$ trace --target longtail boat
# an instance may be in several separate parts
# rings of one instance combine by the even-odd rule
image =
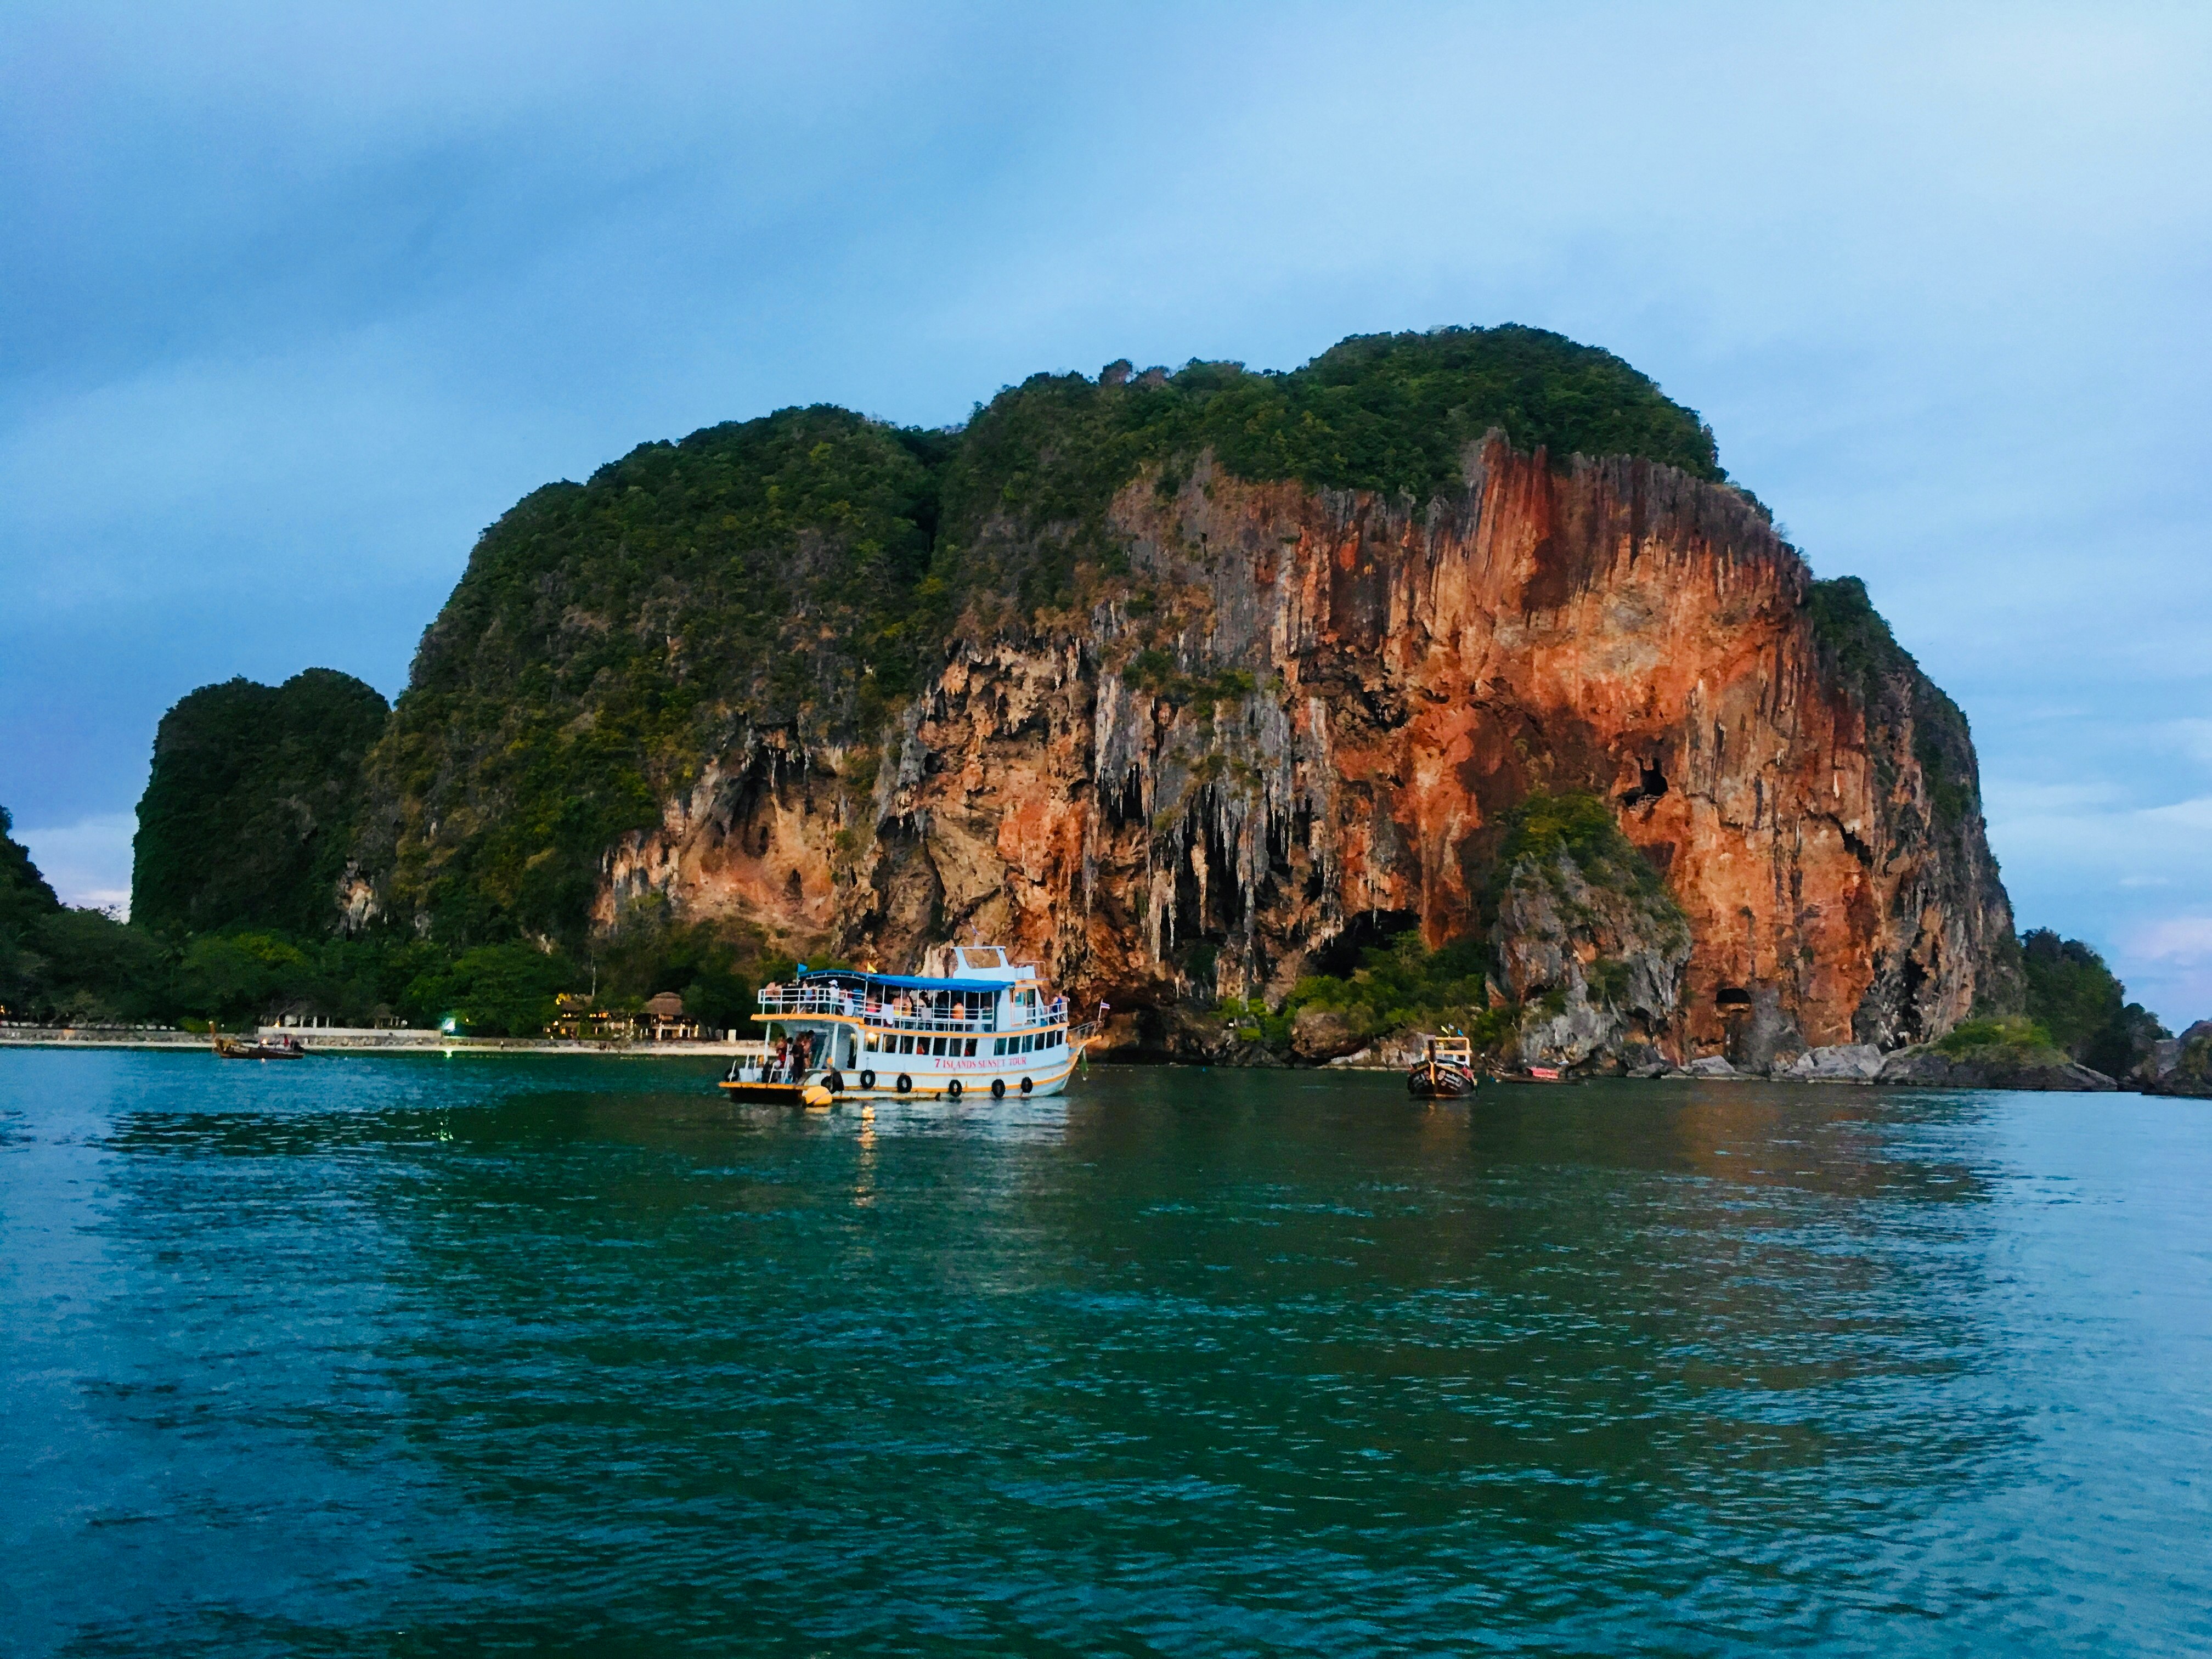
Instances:
[[[1411,1097],[1424,1099],[1455,1099],[1472,1093],[1478,1085],[1470,1040],[1462,1035],[1449,1034],[1425,1038],[1423,1056],[1410,1067],[1406,1079]]]

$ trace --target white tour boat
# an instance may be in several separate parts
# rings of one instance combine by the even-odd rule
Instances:
[[[1050,995],[1033,965],[1017,964],[997,945],[945,945],[931,951],[922,975],[902,975],[844,969],[799,969],[793,983],[761,988],[753,1019],[768,1029],[762,1053],[741,1054],[720,1086],[736,1098],[823,1106],[836,1099],[944,1099],[1042,1096],[1061,1092],[1094,1027],[1070,1023],[1067,1000]]]

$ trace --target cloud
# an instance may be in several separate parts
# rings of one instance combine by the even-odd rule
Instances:
[[[33,861],[63,901],[70,905],[106,909],[127,919],[131,895],[131,843],[137,827],[135,812],[96,815],[70,824],[42,829],[16,829],[14,836],[30,853]]]
[[[2185,966],[2212,962],[2212,915],[2167,918],[2139,929],[2130,942],[2133,951],[2142,957]]]

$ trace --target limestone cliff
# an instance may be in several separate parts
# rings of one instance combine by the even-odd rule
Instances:
[[[1164,1045],[1222,998],[1267,999],[1397,933],[1486,940],[1525,1054],[1587,1060],[1724,1053],[1741,1065],[1855,1040],[1894,1048],[2021,999],[2011,916],[1984,836],[1966,721],[1893,641],[1856,583],[1816,583],[1753,500],[1726,483],[1703,425],[1615,358],[1535,331],[1505,329],[1351,340],[1291,375],[1250,375],[1233,365],[1038,378],[1002,395],[958,434],[898,434],[836,411],[800,410],[641,450],[590,483],[541,492],[486,535],[376,755],[355,911],[444,933],[602,931],[643,913],[755,927],[781,945],[907,965],[938,939],[977,932],[1033,954],[1079,999],[1108,999]],[[1596,795],[1635,859],[1500,860],[1515,809],[1534,796]]]

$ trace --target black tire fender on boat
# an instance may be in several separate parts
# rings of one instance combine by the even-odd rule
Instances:
[[[1006,1093],[1006,1085],[1004,1078],[995,1078],[992,1082],[991,1091],[994,1099],[1003,1099]]]
[[[908,1092],[912,1088],[912,1080],[908,1074],[902,1073],[896,1078],[896,1087],[897,1092],[902,1094]]]
[[[946,1085],[946,1094],[951,1100],[958,1101],[963,1093],[963,1086],[960,1079],[955,1078]]]
[[[872,1090],[876,1084],[876,1073],[871,1069],[863,1069],[859,1074],[859,1086],[864,1090]]]
[[[842,1073],[834,1067],[826,1073],[822,1080],[823,1085],[833,1095],[840,1094],[844,1091],[845,1084]]]
[[[1023,1095],[1026,1096],[1031,1093],[1033,1089],[1033,1082],[1030,1078],[1025,1076],[1020,1079],[1020,1091]]]

